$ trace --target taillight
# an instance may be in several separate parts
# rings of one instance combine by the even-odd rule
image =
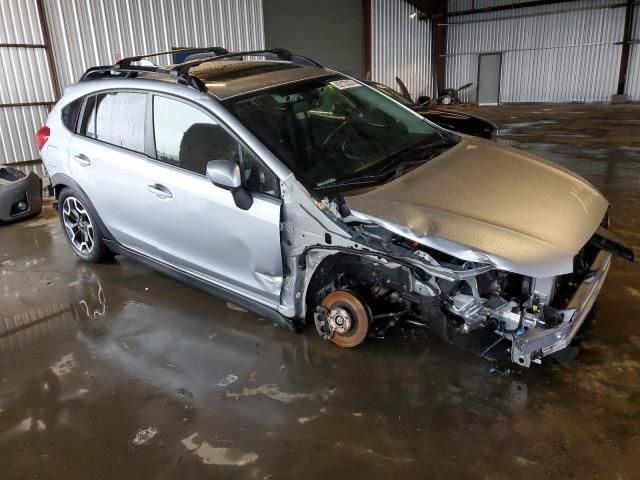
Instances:
[[[48,140],[50,135],[50,131],[49,127],[45,126],[42,126],[36,133],[36,141],[38,149],[38,150],[42,150]]]

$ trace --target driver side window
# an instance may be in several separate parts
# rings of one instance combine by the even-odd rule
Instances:
[[[244,186],[254,192],[278,197],[279,183],[277,178],[254,154],[231,135],[218,123],[206,113],[194,107],[177,100],[161,96],[153,96],[153,122],[156,156],[157,160],[200,174],[205,175],[208,162],[212,160],[231,160],[239,163],[244,174]]]

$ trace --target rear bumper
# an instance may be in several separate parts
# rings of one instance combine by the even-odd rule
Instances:
[[[8,223],[35,216],[42,211],[42,179],[36,174],[32,172],[25,177],[13,182],[0,185],[0,224],[4,223]],[[12,207],[18,202],[26,200],[28,207],[26,211],[18,213],[12,211]]]
[[[571,342],[581,327],[592,308],[601,289],[610,267],[612,255],[605,251],[600,251],[583,282],[579,286],[570,301],[566,309],[562,311],[564,319],[562,323],[554,328],[544,329],[536,328],[528,330],[521,335],[514,337],[512,341],[512,360],[520,365],[528,366],[533,355],[544,357],[567,347]]]

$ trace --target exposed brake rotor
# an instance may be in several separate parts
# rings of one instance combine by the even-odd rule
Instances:
[[[363,300],[356,293],[346,290],[337,290],[326,296],[316,310],[315,319],[316,327],[320,334],[342,348],[352,348],[362,343],[366,339],[371,323],[371,314]]]

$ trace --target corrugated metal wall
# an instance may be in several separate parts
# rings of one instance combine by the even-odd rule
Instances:
[[[113,63],[117,55],[124,57],[146,52],[169,50],[173,47],[189,47],[222,46],[231,50],[264,48],[264,38],[262,0],[47,0],[47,16],[50,26],[57,68],[62,86],[72,83],[90,66]],[[157,63],[170,63],[169,56],[157,59],[149,59]]]
[[[371,0],[371,49],[372,53],[371,66],[371,79],[380,82],[397,89],[395,77],[400,77],[415,98],[420,95],[432,95],[431,59],[432,55],[431,42],[431,22],[418,20],[416,16],[410,16],[418,11],[404,0]]]
[[[173,47],[223,46],[231,50],[264,48],[262,0],[45,0],[46,15],[59,80],[62,88],[76,81],[88,67],[100,64],[111,64],[117,56],[122,57],[146,52],[167,50]],[[43,48],[16,48],[0,47],[0,104],[54,101],[53,89]],[[47,114],[47,106],[0,107],[0,163],[17,163],[40,158],[34,140],[34,132],[44,124]],[[0,44],[43,44],[44,40],[37,13],[36,0],[0,0]],[[153,61],[169,64],[171,59],[167,56]]]
[[[637,43],[631,44],[629,62],[627,71],[626,92],[625,92],[630,100],[640,101],[640,4],[636,4],[634,12],[634,25],[632,31],[632,39]]]
[[[448,7],[448,11],[453,12],[497,6],[509,5],[509,6],[527,2],[532,0],[449,0]]]
[[[446,82],[448,86],[456,86],[473,81],[475,86],[463,92],[464,101],[476,101],[479,53],[503,52],[500,91],[500,102],[537,102],[608,101],[616,91],[622,46],[615,43],[622,40],[625,8],[604,8],[621,2],[617,0],[583,0],[580,1],[488,13],[449,17],[447,37],[447,67]],[[468,1],[455,0],[449,4],[450,10],[464,10],[471,7]],[[473,7],[491,6],[501,2],[474,0]]]
[[[53,102],[54,94],[45,51],[42,47],[44,40],[37,13],[35,0],[1,0],[0,5],[0,44],[5,45],[0,47],[0,163],[13,163],[22,162],[21,168],[26,171],[34,170],[42,174],[42,169],[38,162],[30,162],[39,158],[34,138],[35,131],[44,123],[48,112],[47,103]]]

